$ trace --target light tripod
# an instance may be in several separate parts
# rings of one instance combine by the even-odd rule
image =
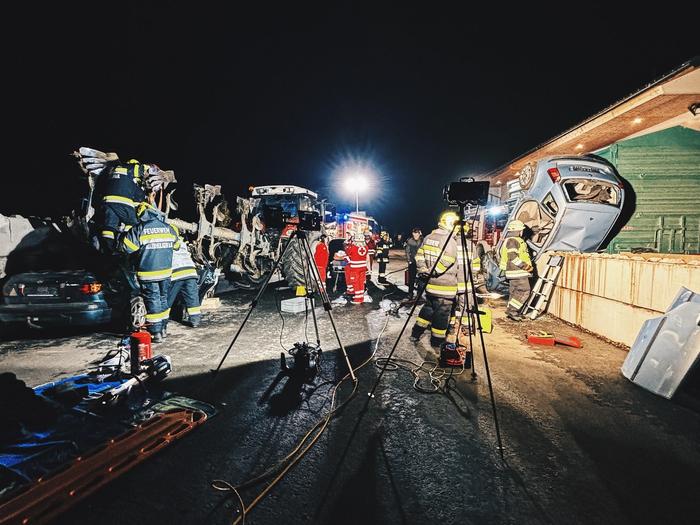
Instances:
[[[297,239],[301,249],[301,254],[311,272],[312,282],[322,301],[324,309],[328,314],[330,322],[338,343],[339,347],[348,367],[350,376],[354,383],[358,382],[344,345],[340,337],[332,312],[331,302],[323,284],[325,280],[322,280],[314,260],[306,231],[298,229],[292,232],[289,239],[273,266],[255,297],[252,301],[247,313],[217,367],[213,372],[215,377],[221,368],[251,315],[268,286],[273,275],[278,269],[285,254],[292,244],[293,239]],[[320,340],[316,315],[312,299],[311,309],[317,341],[320,345]],[[307,281],[307,298],[310,295]],[[304,269],[304,278],[306,281],[307,273]]]

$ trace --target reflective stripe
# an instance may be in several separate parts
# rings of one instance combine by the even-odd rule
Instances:
[[[523,261],[519,258],[521,257],[515,257],[511,262],[515,265],[520,267],[523,263]]]
[[[179,269],[173,272],[171,278],[173,281],[190,277],[198,277],[196,269],[192,267],[187,268]]]
[[[172,273],[172,269],[168,268],[163,270],[145,271],[137,271],[137,275],[139,279],[144,280],[159,280],[170,277]]]
[[[151,241],[157,242],[158,241],[175,241],[176,238],[177,237],[169,233],[161,233],[157,234],[151,234],[141,235],[139,239],[141,243],[147,243]]]
[[[152,322],[158,322],[168,318],[170,313],[170,309],[161,312],[155,313],[150,313],[146,314],[146,320]]]
[[[136,251],[140,248],[139,247],[129,239],[126,236],[123,240],[123,243],[127,248],[130,252]]]
[[[516,299],[512,298],[511,298],[508,303],[508,304],[513,306],[517,308],[521,308],[523,305],[523,303],[522,303]]]
[[[103,202],[108,203],[116,203],[128,205],[132,207],[136,207],[136,202],[129,198],[115,195],[108,195],[103,197]]]
[[[128,168],[124,167],[116,167],[114,170],[115,173],[122,174],[127,174],[128,172]]]
[[[445,329],[438,329],[434,327],[431,327],[431,332],[433,336],[440,338],[444,338],[446,335],[447,330]]]
[[[457,285],[443,285],[428,284],[425,288],[431,290],[446,291],[456,291],[457,289]]]
[[[420,317],[419,316],[416,320],[416,324],[420,327],[426,328],[427,327],[430,325],[430,321],[427,320]]]
[[[201,314],[201,307],[197,306],[198,307],[188,307],[187,309],[187,313],[190,315],[196,315]]]
[[[529,273],[523,270],[509,270],[505,272],[505,274],[507,279],[512,279],[525,277],[529,277],[530,275]]]
[[[446,272],[448,268],[445,266],[440,262],[438,262],[436,266],[436,269],[441,273],[442,273]]]
[[[103,238],[114,239],[115,239],[115,235],[114,232],[107,230],[103,230],[102,232],[101,230],[101,235]]]

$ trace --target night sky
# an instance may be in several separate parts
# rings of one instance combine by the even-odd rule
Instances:
[[[655,8],[645,22],[621,9],[616,11],[604,4],[578,3],[579,12],[506,8],[506,3],[494,3],[490,11],[474,12],[466,1],[459,4],[420,3],[421,7],[332,2],[316,9],[289,2],[284,10],[272,3],[260,3],[257,11],[234,9],[216,11],[197,1],[174,7],[165,2],[113,3],[110,8],[56,2],[48,8],[33,3],[3,10],[5,162],[0,212],[45,215],[68,213],[85,189],[71,151],[81,145],[118,152],[123,159],[134,158],[176,171],[181,215],[192,219],[191,182],[222,184],[230,202],[251,184],[295,183],[319,191],[345,209],[353,207],[353,199],[336,180],[337,168],[347,157],[370,162],[378,173],[371,192],[361,196],[361,205],[394,232],[418,225],[427,230],[442,209],[441,188],[446,181],[492,169],[609,105],[699,53],[697,26],[666,2],[667,16]]]

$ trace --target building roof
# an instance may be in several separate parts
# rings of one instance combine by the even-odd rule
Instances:
[[[585,120],[568,130],[488,173],[494,183],[502,184],[515,178],[519,170],[527,164],[547,155],[573,155],[591,153],[617,141],[654,130],[664,124],[678,119],[685,120],[683,115],[687,115],[688,119],[694,117],[689,108],[694,105],[700,105],[700,55],[686,62],[667,74]],[[695,111],[700,115],[700,106]]]

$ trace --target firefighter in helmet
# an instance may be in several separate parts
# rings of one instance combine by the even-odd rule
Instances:
[[[531,289],[529,280],[532,274],[533,267],[526,243],[523,238],[523,234],[525,227],[524,223],[518,220],[511,220],[508,225],[505,238],[500,249],[500,269],[505,272],[505,276],[509,283],[509,299],[506,311],[506,316],[513,321],[521,321],[525,318],[521,314],[522,309],[530,294]]]
[[[457,243],[454,234],[458,216],[454,211],[446,211],[441,216],[437,228],[427,235],[417,252],[416,259],[418,276],[425,282],[426,302],[422,308],[412,329],[411,340],[416,342],[427,328],[431,327],[431,345],[440,346],[445,340],[452,309],[458,290],[458,284]]]

